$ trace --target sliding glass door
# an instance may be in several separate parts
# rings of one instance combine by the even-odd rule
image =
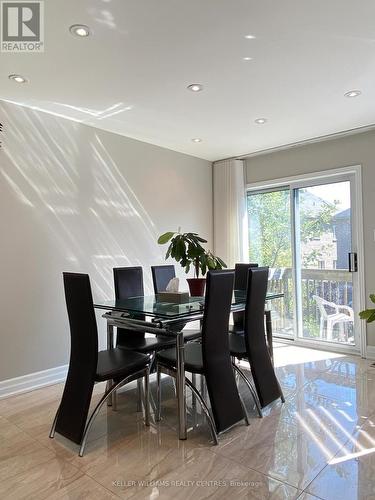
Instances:
[[[293,273],[293,239],[291,209],[291,196],[289,187],[285,187],[275,190],[249,192],[247,197],[249,230],[249,257],[250,261],[269,268],[269,291],[285,294],[283,298],[274,300],[267,306],[271,307],[273,322],[273,332],[279,336],[293,337],[295,328],[295,299]]]
[[[351,192],[349,180],[294,189],[296,230],[296,257],[298,284],[300,294],[301,310],[299,335],[306,339],[354,345],[353,274],[349,270],[349,255],[352,250]]]
[[[275,335],[319,343],[331,343],[343,346],[358,347],[358,339],[355,333],[358,314],[357,255],[352,251],[357,249],[357,243],[353,245],[356,216],[352,200],[355,187],[355,177],[350,175],[325,180],[320,178],[313,182],[295,182],[285,186],[264,190],[248,191],[247,199],[249,228],[249,260],[270,268],[269,281],[269,290],[284,293],[284,298],[276,300],[271,306]]]

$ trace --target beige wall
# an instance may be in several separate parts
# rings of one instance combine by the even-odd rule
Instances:
[[[0,153],[0,279],[0,381],[64,364],[68,361],[69,333],[64,301],[61,274],[64,270],[90,273],[95,299],[113,298],[112,268],[116,266],[144,265],[146,290],[151,291],[150,265],[164,262],[165,249],[156,244],[157,235],[168,230],[193,230],[212,240],[212,168],[209,162],[21,107],[2,103],[0,107],[0,121],[4,124],[3,149]],[[104,336],[104,320],[99,319],[102,343]]]
[[[246,162],[246,172],[247,182],[250,183],[291,176],[347,166],[362,165],[363,200],[364,228],[365,271],[366,287],[366,296],[375,292],[375,244],[374,240],[375,218],[375,131],[373,131],[308,145],[304,145],[281,151],[249,158]],[[375,345],[375,325],[368,325],[368,344]]]

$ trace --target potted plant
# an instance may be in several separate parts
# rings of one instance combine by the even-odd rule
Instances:
[[[361,319],[365,319],[367,323],[371,323],[371,322],[375,321],[375,309],[365,309],[359,313],[359,315]],[[372,302],[375,304],[375,294],[372,294],[369,296],[371,301]]]
[[[158,239],[158,243],[162,245],[170,242],[169,246],[166,253],[166,260],[170,257],[174,258],[184,269],[187,274],[193,266],[195,278],[187,278],[191,296],[203,296],[205,287],[205,275],[208,270],[219,270],[227,267],[223,260],[216,256],[210,251],[205,249],[201,244],[208,242],[196,233],[183,233],[179,232],[167,232],[161,235]]]

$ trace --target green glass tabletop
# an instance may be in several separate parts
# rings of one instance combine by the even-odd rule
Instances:
[[[95,302],[94,307],[100,309],[111,311],[115,311],[124,312],[136,315],[143,315],[153,317],[176,319],[182,318],[202,312],[204,308],[204,297],[190,297],[188,303],[178,304],[158,301],[155,295],[149,295],[130,298]],[[242,290],[235,290],[232,299],[232,311],[238,311],[243,310],[245,306],[245,292]],[[267,300],[283,297],[283,294],[272,293],[268,293],[266,299]]]

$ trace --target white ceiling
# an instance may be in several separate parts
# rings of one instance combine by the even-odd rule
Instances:
[[[0,98],[51,112],[131,137],[210,160],[249,153],[294,142],[365,126],[375,123],[375,1],[369,0],[189,0],[45,0],[45,54],[0,54]],[[88,24],[94,33],[86,39],[75,38],[69,32],[69,26],[78,23]],[[31,80],[26,84],[16,84],[6,77],[13,73],[21,74]],[[203,83],[204,91],[195,94],[185,89],[191,83]],[[351,100],[342,96],[350,89],[361,89],[362,95]],[[260,117],[267,117],[267,123],[259,126],[253,121]],[[192,143],[194,137],[202,137],[203,143]],[[246,34],[255,35],[255,39],[245,39]],[[252,57],[253,61],[243,61],[246,56]]]

